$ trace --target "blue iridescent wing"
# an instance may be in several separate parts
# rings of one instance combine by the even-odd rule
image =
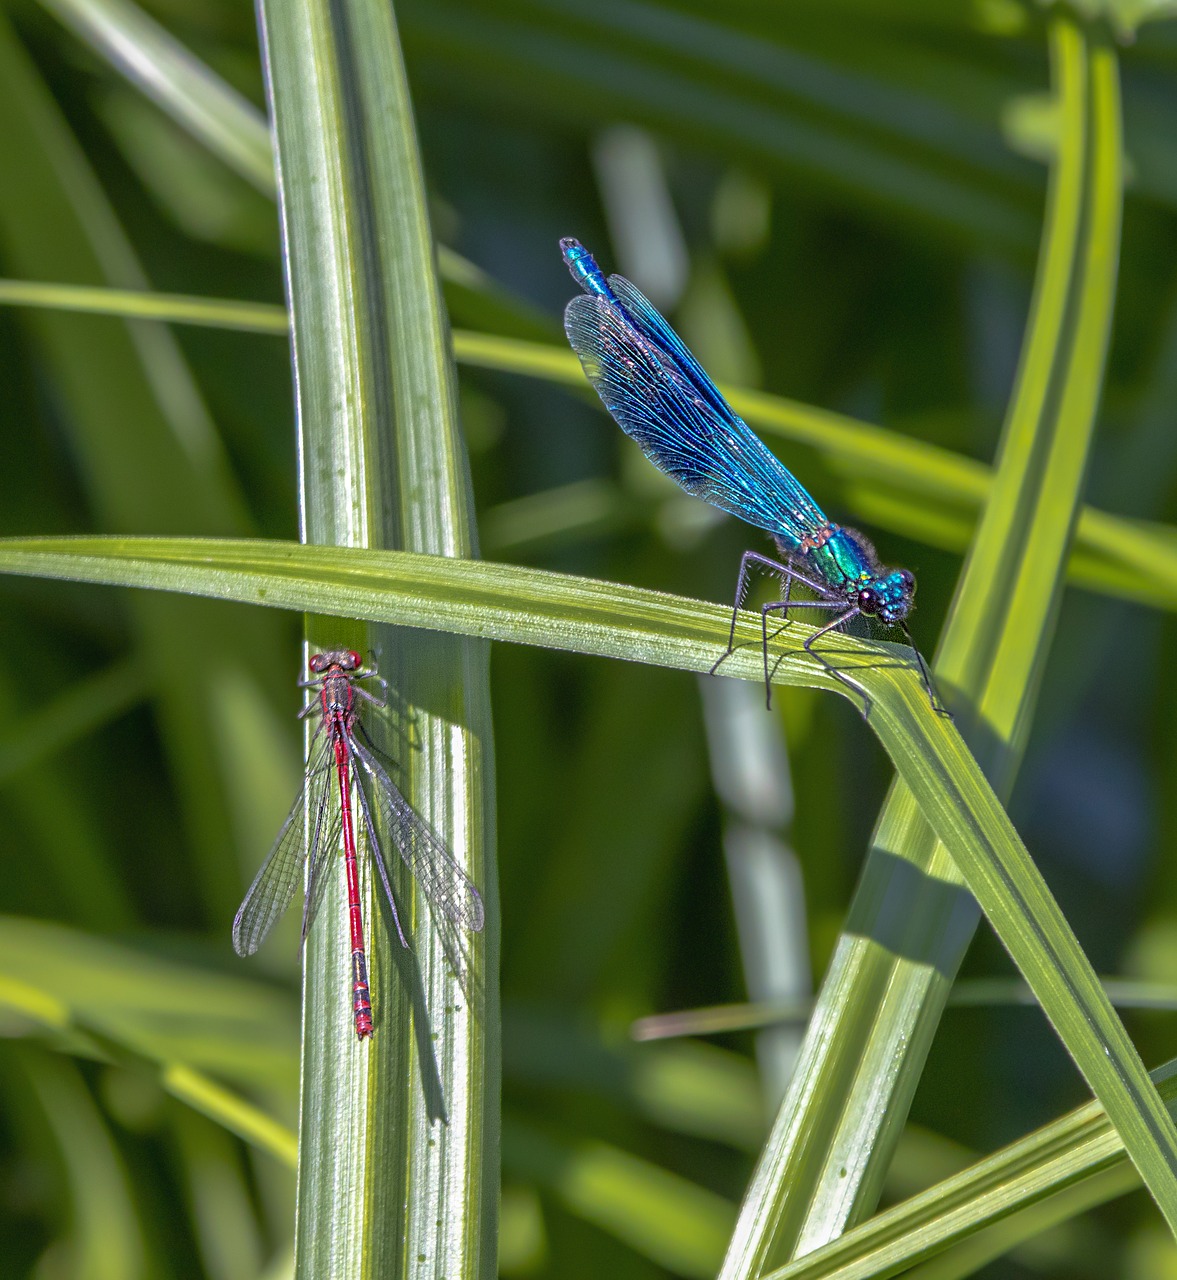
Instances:
[[[608,284],[637,328],[649,339],[672,356],[681,371],[722,420],[731,424],[737,423],[746,430],[746,426],[730,407],[709,376],[677,333],[643,293],[625,277],[616,274],[609,277]]]
[[[798,547],[806,536],[827,527],[828,519],[804,489],[729,406],[679,338],[634,286],[626,284],[624,310],[609,300],[587,294],[572,299],[565,312],[565,331],[588,377],[611,415],[655,464],[691,494],[781,538],[787,544]],[[632,320],[626,311],[634,306]]]
[[[630,318],[646,338],[671,356],[681,372],[729,430],[739,439],[745,449],[762,450],[769,453],[771,470],[777,473],[779,495],[786,500],[791,514],[798,527],[804,529],[820,529],[829,523],[827,517],[804,487],[768,450],[733,410],[683,340],[643,293],[625,277],[616,274],[609,277],[608,283]]]

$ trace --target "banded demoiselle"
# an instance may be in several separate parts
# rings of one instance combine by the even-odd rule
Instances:
[[[728,647],[711,672],[734,651],[736,620],[753,566],[768,570],[781,579],[783,599],[761,606],[766,696],[771,703],[768,620],[772,613],[787,619],[789,609],[818,608],[837,615],[802,642],[806,651],[855,692],[863,692],[811,647],[819,638],[863,615],[900,629],[911,643],[907,618],[913,607],[916,582],[910,570],[883,568],[870,542],[860,532],[832,523],[804,488],[738,416],[674,330],[638,288],[619,274],[606,278],[589,252],[574,238],[560,241],[564,261],[584,293],[570,301],[565,312],[565,332],[588,378],[611,415],[651,461],[689,493],[770,533],[780,558],[776,560],[749,550],[742,556]],[[934,710],[942,711],[922,656],[914,651]],[[816,599],[790,599],[794,582],[810,589]]]

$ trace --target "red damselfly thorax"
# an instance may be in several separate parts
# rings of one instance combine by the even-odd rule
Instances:
[[[253,954],[289,905],[306,872],[302,932],[304,941],[320,904],[337,849],[342,847],[349,913],[354,1026],[359,1039],[372,1035],[373,1026],[357,862],[357,827],[365,834],[367,847],[385,893],[401,944],[408,947],[374,820],[375,814],[435,910],[463,929],[481,931],[485,912],[477,890],[443,845],[391,780],[385,760],[375,747],[357,713],[360,701],[382,708],[386,703],[357,682],[370,680],[387,687],[374,668],[365,670],[360,655],[353,650],[331,650],[309,657],[310,679],[299,683],[316,694],[300,713],[300,718],[319,714],[304,782],[270,852],[245,897],[233,924],[233,945],[240,956]]]

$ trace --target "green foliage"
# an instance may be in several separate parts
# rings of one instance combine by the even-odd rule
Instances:
[[[1177,887],[1164,859],[1172,837],[1169,657],[1177,581],[1171,405],[1177,390],[1173,56],[1164,6],[802,2],[784,8],[602,0],[408,0],[387,4],[262,4],[265,81],[251,12],[232,0],[139,8],[128,0],[45,0],[0,24],[0,318],[4,383],[5,733],[0,739],[6,872],[0,931],[0,1250],[16,1276],[482,1275],[494,1273],[499,1163],[498,891],[503,885],[502,1204],[497,1264],[504,1275],[869,1276],[1155,1276],[1177,1257],[1160,1224],[1177,1222],[1175,1096],[1158,1018],[1123,1027],[1093,969],[1170,977]],[[934,715],[905,647],[840,635],[822,643],[857,693],[804,653],[797,621],[774,638],[776,717],[743,722],[682,680],[712,668],[727,629],[731,575],[750,534],[670,489],[597,412],[555,321],[569,292],[554,240],[573,232],[657,295],[739,408],[832,512],[864,523],[921,578],[918,630],[958,720]],[[406,958],[367,898],[380,1026],[371,1046],[356,1046],[342,993],[347,931],[335,883],[304,949],[301,1077],[294,991],[297,921],[248,968],[228,948],[231,913],[297,785],[296,612],[310,644],[371,647],[395,694],[379,725],[408,793],[481,885],[490,915],[463,987],[422,913]],[[732,1043],[631,1044],[630,1020],[671,1007],[751,997],[809,1014],[806,1034],[770,1029]],[[1007,1009],[948,1008],[955,975],[1009,972],[997,938],[1054,1028]],[[745,617],[724,675],[759,680],[758,626]]]

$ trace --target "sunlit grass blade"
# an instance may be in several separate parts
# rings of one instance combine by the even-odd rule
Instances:
[[[588,579],[454,558],[291,544],[164,540],[30,539],[0,542],[0,570],[208,593],[227,598],[613,657],[697,671],[708,670],[726,635],[727,613],[724,607]],[[901,647],[831,636],[822,652],[870,697],[870,721],[922,814],[984,909],[1074,1059],[1111,1116],[1135,1163],[1165,1211],[1177,1213],[1177,1133],[1079,945],[978,767],[949,721],[933,713],[914,665]],[[782,656],[777,681],[846,690],[822,665],[800,650]],[[730,676],[761,679],[757,630],[739,628],[742,646],[728,662]],[[809,630],[791,622],[799,637]]]
[[[297,1134],[255,1103],[187,1063],[145,1052],[143,1044],[133,1044],[88,1024],[84,999],[72,1010],[47,992],[0,976],[0,1009],[9,1039],[42,1037],[56,1053],[69,1053],[130,1071],[141,1078],[144,1064],[155,1064],[160,1088],[252,1146],[294,1169],[297,1162]],[[282,1097],[280,1078],[273,1076],[251,1082],[254,1092],[265,1092],[286,1111],[293,1112],[294,1073],[290,1070],[286,1096]],[[177,1039],[177,1028],[192,1037],[207,1029],[198,1014],[188,1023],[183,1015],[178,1017],[170,1038]],[[294,1047],[291,1042],[288,1057],[292,1067],[294,1060]]]
[[[245,978],[233,978],[213,969],[161,959],[159,955],[44,922],[10,917],[0,919],[0,1020],[7,1038],[40,1038],[57,1050],[124,1065],[156,1064],[162,1088],[239,1136],[293,1166],[297,1142],[292,1130],[220,1081],[230,1080],[293,1114],[297,1084],[294,1009],[290,1000],[275,989]]]
[[[1115,1132],[1098,1104],[1089,1104],[1011,1144],[915,1197],[884,1211],[825,1246],[788,1265],[768,1273],[767,1280],[884,1280],[954,1246],[971,1244],[993,1258],[1043,1228],[1043,1217],[1058,1222],[1139,1185]],[[1177,1063],[1170,1063],[1152,1073],[1160,1095],[1171,1111],[1177,1110]],[[1051,1197],[1070,1196],[1056,1203]]]
[[[265,1151],[292,1168],[297,1165],[297,1136],[292,1130],[241,1097],[187,1064],[170,1061],[161,1072],[161,1085],[173,1096],[257,1148]]]
[[[493,761],[487,648],[475,640],[413,635],[401,628],[345,626],[314,616],[307,621],[310,645],[368,650],[395,695],[377,732],[399,764],[399,787],[482,891],[488,919],[485,933],[462,939],[467,972],[454,973],[442,920],[434,922],[402,866],[392,870],[402,904],[414,903],[412,948],[403,952],[380,910],[370,874],[364,894],[377,1033],[358,1044],[344,989],[352,953],[340,877],[333,878],[306,948],[296,1264],[299,1277],[403,1274],[425,1256],[439,1275],[483,1276],[493,1264],[498,1187],[497,903],[494,861]],[[474,553],[467,463],[456,417],[456,391],[407,83],[391,8],[368,0],[339,4],[262,4],[264,47],[278,156],[298,405],[303,535],[308,541],[352,547],[404,546],[441,557]]]
[[[283,1097],[292,1105],[297,1087],[295,1013],[289,996],[270,985],[166,958],[146,948],[133,948],[49,922],[0,916],[0,1004],[8,1018],[28,1017],[49,1031],[93,1033],[157,1063],[181,1061],[241,1087]]]
[[[1069,18],[1052,23],[1051,45],[1059,115],[1058,141],[1033,310],[991,493],[933,667],[999,794],[1007,794],[1016,773],[1059,603],[1062,579],[1097,409],[1115,290],[1121,196],[1119,99],[1115,54],[1096,39],[1089,55],[1087,37]],[[807,1033],[798,1070],[749,1189],[722,1275],[737,1280],[817,1248],[872,1211],[951,984],[976,923],[976,908],[962,888],[968,878],[901,777],[882,812],[864,872]],[[1176,1206],[1163,1191],[1161,1208],[1172,1223]],[[991,916],[1002,942],[1013,950],[1014,938]],[[898,900],[911,927],[893,923]]]
[[[901,1273],[909,1280],[963,1280],[977,1274],[986,1264],[1008,1253],[1014,1264],[1040,1270],[1054,1264],[1064,1271],[1077,1266],[1093,1245],[1097,1250],[1103,1246],[1102,1233],[1091,1219],[1068,1228],[1069,1221],[1140,1186],[1134,1169],[1125,1161],[1052,1195],[961,1240],[922,1263]]]

